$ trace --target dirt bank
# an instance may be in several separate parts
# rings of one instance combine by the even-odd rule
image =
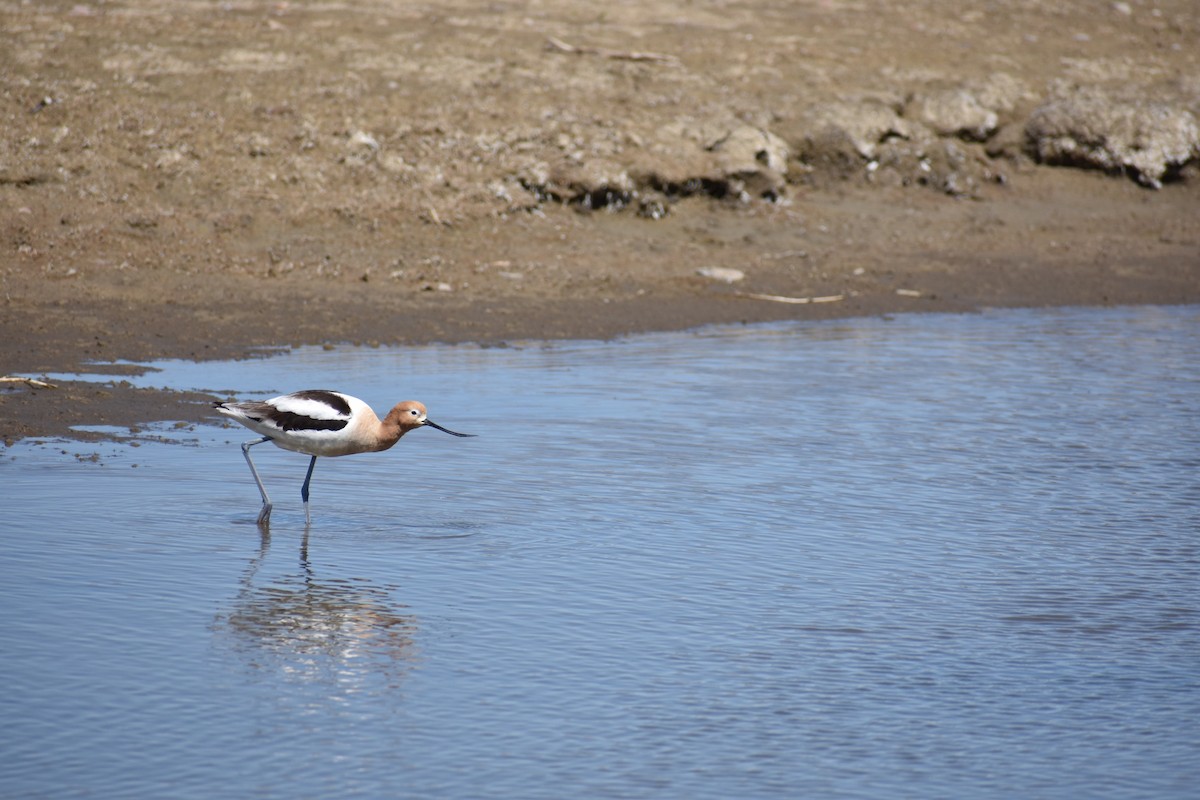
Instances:
[[[1200,11],[1193,2],[1031,3],[654,2],[604,5],[552,0],[533,4],[455,0],[439,3],[43,3],[0,6],[3,136],[0,147],[0,373],[25,375],[86,369],[97,360],[240,357],[261,346],[351,341],[390,343],[605,336],[707,323],[1017,305],[1200,302]],[[204,399],[134,391],[116,379],[106,386],[67,382],[56,389],[0,388],[0,439],[69,434],[70,425],[200,419]],[[738,270],[735,283],[699,275],[699,269]]]

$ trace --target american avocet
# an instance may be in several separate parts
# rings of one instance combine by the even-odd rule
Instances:
[[[273,398],[264,402],[215,402],[216,410],[264,437],[241,445],[263,500],[263,505],[257,520],[260,525],[269,520],[272,504],[251,458],[249,447],[269,441],[282,449],[311,455],[311,459],[301,491],[307,521],[309,521],[309,487],[317,456],[340,456],[358,453],[383,451],[392,447],[405,433],[420,427],[428,426],[458,437],[474,436],[451,431],[429,420],[425,406],[416,400],[397,403],[381,421],[365,401],[342,393],[326,390],[306,390]]]

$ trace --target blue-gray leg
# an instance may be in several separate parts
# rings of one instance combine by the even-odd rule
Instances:
[[[306,524],[311,524],[311,519],[309,509],[309,494],[310,482],[317,458],[316,456],[312,456],[310,462],[304,482],[301,489],[301,493],[306,517]]]
[[[255,445],[270,441],[270,437],[263,437],[263,438],[244,443],[241,447],[261,495],[264,504],[256,521],[259,525],[263,525],[269,521],[272,505],[263,483],[250,456],[249,448]]]

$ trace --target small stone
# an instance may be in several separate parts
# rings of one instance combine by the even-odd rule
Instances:
[[[270,154],[271,140],[266,135],[256,132],[248,136],[247,145],[247,154],[252,157],[264,157]],[[169,167],[169,163],[164,165]]]
[[[365,147],[371,150],[379,150],[380,146],[377,140],[370,135],[360,130],[351,135],[350,140],[350,144]]]
[[[703,267],[696,270],[696,274],[706,278],[731,284],[742,280],[746,277],[743,271],[731,268],[719,267]]]
[[[663,219],[668,213],[668,206],[664,200],[657,198],[641,198],[639,201],[637,215],[642,218],[654,220]]]

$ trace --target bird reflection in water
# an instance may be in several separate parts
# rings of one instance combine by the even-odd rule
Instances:
[[[331,682],[348,691],[385,681],[387,685],[396,685],[412,666],[415,655],[414,637],[418,628],[416,617],[401,612],[387,590],[362,579],[318,579],[308,556],[308,528],[304,533],[300,550],[299,571],[275,576],[269,584],[255,585],[255,579],[270,547],[270,529],[262,528],[260,549],[243,575],[242,586],[229,611],[217,617],[215,628],[232,636],[233,648],[247,658],[252,667],[277,671],[291,681],[302,683]]]

